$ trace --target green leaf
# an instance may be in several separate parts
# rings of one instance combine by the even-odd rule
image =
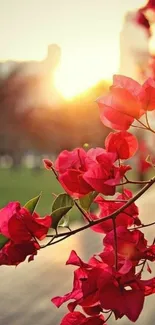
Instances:
[[[52,211],[53,211],[59,208],[64,207],[73,207],[74,203],[73,199],[66,193],[62,193],[58,195],[54,201],[52,207]]]
[[[35,210],[40,199],[41,195],[40,193],[39,195],[33,198],[27,202],[24,206],[24,207],[28,209],[30,213],[33,213]]]
[[[10,239],[6,237],[2,234],[0,234],[0,249],[3,248],[3,247]]]
[[[52,215],[52,223],[51,227],[54,229],[57,229],[59,223],[63,216],[64,217],[67,213],[72,207],[70,206],[66,207],[62,207],[57,209],[53,211],[52,212],[51,217]]]
[[[91,192],[86,195],[80,198],[79,201],[82,208],[86,211],[87,211],[89,210],[91,205],[95,198],[98,194],[98,192]]]
[[[67,228],[69,227],[69,218],[70,218],[68,214],[64,216],[61,220],[58,226],[60,227]]]
[[[66,193],[62,193],[57,196],[57,197],[54,201],[52,207],[52,214],[51,212],[52,218],[52,228],[56,229],[57,228],[60,221],[67,213],[70,209],[71,210],[74,204],[74,200],[67,194]]]

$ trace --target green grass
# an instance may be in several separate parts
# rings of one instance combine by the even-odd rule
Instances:
[[[51,213],[51,208],[54,197],[52,193],[58,194],[64,192],[63,188],[59,184],[56,180],[52,172],[43,169],[38,171],[35,171],[27,169],[22,168],[14,171],[10,169],[0,169],[0,208],[7,204],[10,201],[19,201],[23,205],[29,200],[37,195],[42,191],[42,196],[36,211],[43,215]],[[71,212],[71,219],[73,220],[78,219],[79,213],[75,208]]]

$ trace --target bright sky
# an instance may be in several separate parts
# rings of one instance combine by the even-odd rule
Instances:
[[[109,79],[117,71],[119,63],[119,34],[122,25],[123,17],[126,11],[137,8],[146,2],[143,0],[0,0],[0,59],[5,60],[5,59],[28,60],[35,59],[40,60],[45,56],[48,44],[52,43],[56,43],[61,46],[62,52],[62,62],[56,77],[56,82],[59,89],[68,96],[79,92],[90,86],[101,79]]]

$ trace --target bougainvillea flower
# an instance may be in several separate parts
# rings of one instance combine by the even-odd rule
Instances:
[[[4,235],[9,238],[16,243],[20,243],[25,241],[29,241],[35,237],[40,240],[42,240],[46,235],[48,230],[51,225],[51,217],[49,216],[44,217],[46,218],[40,218],[38,214],[35,213],[31,214],[26,208],[22,208],[19,203],[20,202],[10,202],[7,206],[0,210],[0,232]]]
[[[55,167],[58,173],[58,178],[61,184],[68,193],[78,198],[87,194],[93,191],[97,191],[102,193],[106,195],[113,195],[115,192],[116,185],[120,184],[120,180],[123,176],[123,172],[124,174],[128,169],[122,169],[121,167],[115,166],[115,162],[117,159],[116,153],[108,152],[102,148],[91,149],[86,153],[82,148],[81,151],[77,148],[70,152],[66,151],[62,152],[56,160]]]
[[[98,147],[97,149],[92,149],[88,151],[87,155],[87,159],[88,169],[84,174],[83,178],[95,191],[100,192],[106,195],[113,195],[115,192],[115,188],[120,182],[121,177],[120,173],[120,169],[115,166],[114,163],[116,159],[116,154],[107,152],[103,148],[101,152]]]
[[[55,162],[55,166],[56,170],[60,173],[63,173],[67,171],[65,170],[71,169],[75,170],[84,171],[86,170],[85,160],[87,155],[85,150],[81,148],[77,148],[71,151],[65,150],[61,152]]]
[[[124,227],[117,227],[116,230],[117,237],[118,255],[125,258],[130,260],[134,262],[132,263],[138,264],[139,260],[143,259],[147,259],[152,261],[155,260],[155,249],[154,247],[155,245],[151,245],[150,247],[147,246],[147,242],[145,238],[144,239],[144,235],[141,231],[137,230],[130,231]],[[113,230],[107,234],[104,239],[103,242],[105,246],[109,245],[115,248],[115,239],[114,232]]]
[[[28,255],[29,257],[29,261],[33,260],[34,256],[37,254],[37,250],[41,249],[40,248],[40,246],[33,240],[31,240],[31,241],[18,244],[14,243],[15,242],[10,241],[7,243],[5,245],[0,251],[0,265],[14,265],[16,266],[25,260]]]
[[[155,10],[155,0],[148,0],[147,4],[141,9],[144,11],[149,9],[154,10]]]
[[[114,133],[112,132],[106,137],[105,142],[105,147],[108,152],[112,152],[116,153],[118,158],[121,159],[128,159],[132,157],[136,152],[138,148],[138,142],[136,137],[130,133],[126,131],[123,131]]]
[[[95,214],[91,213],[89,217],[93,220],[96,220],[108,217],[110,215],[116,211],[125,204],[126,201],[124,202],[119,202],[109,201],[100,196],[97,196],[97,197],[94,202],[98,204],[100,209],[98,214]],[[116,218],[116,227],[123,226],[127,228],[133,225],[140,225],[141,223],[139,218],[138,217],[139,213],[138,208],[133,202],[128,208],[124,209],[124,211],[118,214]],[[107,233],[113,229],[113,223],[111,219],[109,219],[91,227],[94,231],[103,233]],[[124,190],[123,194],[117,194],[116,199],[116,201],[122,200],[127,200],[131,198],[133,193],[129,190]]]
[[[132,321],[136,321],[138,318],[143,307],[144,300],[145,294],[145,285],[147,285],[146,290],[150,291],[151,283],[141,283],[141,281],[130,269],[130,272],[126,274],[121,273],[116,271],[111,267],[103,263],[97,265],[91,265],[88,269],[86,263],[83,262],[82,265],[84,269],[84,264],[86,264],[86,272],[82,278],[82,274],[79,273],[78,278],[78,289],[79,291],[77,295],[77,290],[75,278],[74,277],[73,290],[70,294],[68,294],[63,297],[56,297],[52,299],[53,303],[58,307],[63,303],[73,298],[74,302],[69,303],[68,307],[71,313],[72,313],[77,305],[81,306],[85,312],[93,307],[98,306],[98,313],[100,313],[101,309],[108,310],[112,310],[117,318],[121,318],[125,315]],[[78,268],[76,272],[82,269]],[[81,259],[79,259],[80,263],[81,264]]]
[[[91,317],[87,317],[80,312],[74,312],[66,314],[62,320],[60,325],[101,325],[105,324],[106,325],[104,318],[102,315],[98,315]]]
[[[149,21],[146,17],[143,12],[144,11],[140,9],[140,10],[137,11],[136,18],[136,22],[140,25],[144,27],[147,32],[149,37],[151,36],[151,30],[150,26],[151,28]]]
[[[102,122],[107,126],[117,130],[127,130],[135,119],[139,119],[147,110],[151,110],[155,109],[154,107],[155,89],[155,83],[153,79],[148,79],[142,87],[139,83],[132,79],[124,76],[119,75],[115,75],[113,79],[113,85],[110,89],[110,94],[104,97],[100,97],[97,101],[100,111],[100,117]]]
[[[101,306],[106,309],[110,309],[113,310],[116,318],[122,318],[125,314],[131,321],[135,322],[138,318],[142,310],[144,302],[144,292],[141,290],[130,287],[130,289],[126,289],[127,285],[123,284],[125,285],[119,286],[118,282],[114,281],[103,286],[102,285],[101,280],[100,282],[100,296]]]
[[[70,195],[78,198],[83,196],[93,191],[93,188],[85,181],[84,176],[84,172],[77,170],[70,169],[65,172],[61,174],[59,174],[59,180],[61,184],[68,194],[70,194]]]
[[[69,151],[65,150],[61,152],[57,159],[55,163],[55,167],[58,173],[58,178],[62,186],[63,186],[67,193],[76,197],[79,197],[87,194],[92,191],[93,191],[92,187],[84,180],[83,176],[86,170],[87,170],[86,161],[87,154],[86,153],[82,148],[77,148],[72,151]]]
[[[100,117],[101,120],[104,125],[112,129],[117,130],[126,130],[130,127],[134,120],[134,118],[121,112],[117,109],[115,108],[117,107],[114,96],[110,93],[109,95],[98,98],[97,102],[99,107]]]
[[[146,102],[144,108],[146,110],[150,111],[155,110],[155,83],[154,79],[150,78],[148,79],[147,79],[145,83],[143,85],[143,89],[145,90],[146,96]]]

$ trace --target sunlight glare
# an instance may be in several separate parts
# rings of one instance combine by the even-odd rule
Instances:
[[[81,93],[98,83],[99,81],[104,80],[111,79],[114,71],[113,65],[108,64],[104,63],[104,59],[98,60],[93,64],[89,61],[88,57],[85,61],[78,58],[75,64],[74,60],[67,62],[68,60],[62,62],[62,63],[57,70],[55,74],[55,85],[57,89],[66,99],[71,100],[77,95]]]

